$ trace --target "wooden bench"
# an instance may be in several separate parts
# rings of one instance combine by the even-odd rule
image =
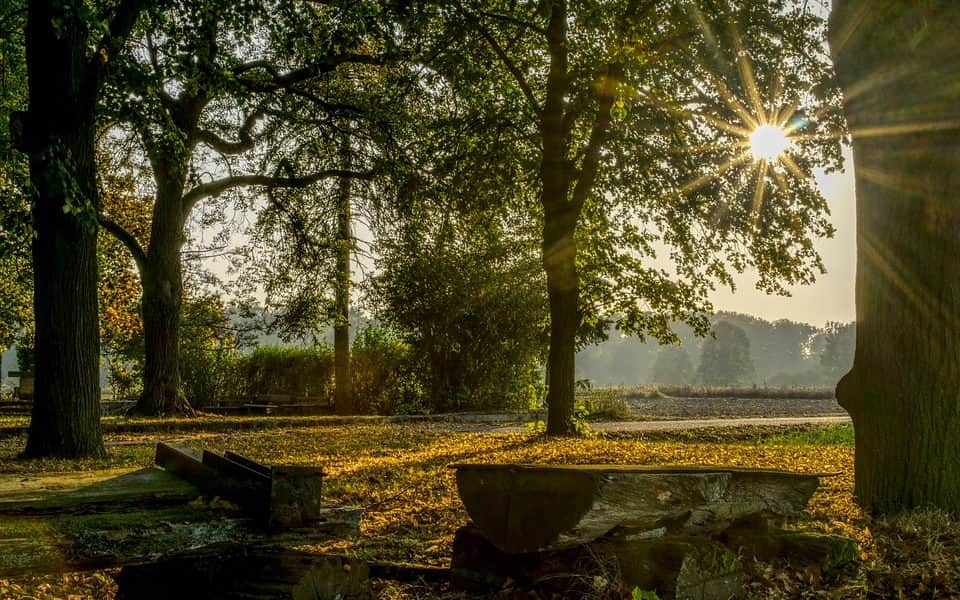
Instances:
[[[220,402],[217,406],[207,408],[210,412],[256,414],[306,414],[326,412],[333,408],[333,401],[331,397],[313,396],[306,396],[287,394],[259,394],[251,396],[242,396]]]

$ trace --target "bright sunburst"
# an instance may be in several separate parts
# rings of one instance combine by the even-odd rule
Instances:
[[[779,158],[790,146],[790,142],[785,131],[778,126],[770,124],[766,124],[758,127],[754,130],[749,139],[750,149],[755,160],[763,160],[770,163],[776,162]]]

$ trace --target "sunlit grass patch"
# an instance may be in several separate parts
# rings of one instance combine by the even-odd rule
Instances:
[[[807,446],[837,446],[854,447],[854,432],[851,424],[832,424],[827,426],[805,428],[776,435],[764,440],[769,444]]]

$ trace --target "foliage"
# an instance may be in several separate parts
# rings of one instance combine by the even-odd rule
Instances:
[[[679,385],[691,383],[694,375],[694,367],[686,350],[679,346],[670,345],[659,348],[649,381],[654,383]]]
[[[351,347],[353,387],[357,411],[361,413],[386,415],[422,413],[430,409],[419,372],[410,345],[388,325],[368,325],[357,332]]]
[[[754,371],[750,351],[750,343],[744,331],[740,328],[725,321],[721,321],[715,325],[713,336],[704,341],[697,373],[698,382],[708,385],[734,385],[752,382]]]
[[[546,301],[540,268],[531,239],[510,229],[504,214],[489,213],[485,215],[433,214],[426,207],[412,208],[397,227],[381,235],[381,272],[371,282],[370,300],[375,304],[377,316],[404,333],[416,360],[420,363],[431,410],[440,412],[531,407],[539,400],[538,386],[543,377],[539,369],[545,350]]]
[[[303,348],[289,348],[259,346],[251,353],[242,357],[238,360],[236,375],[239,379],[239,395],[255,397],[262,394],[288,394],[298,396],[312,396],[327,399],[332,397],[333,357],[331,349],[325,346],[318,346]]]
[[[588,420],[626,420],[634,416],[627,402],[622,388],[612,388],[594,387],[587,382],[582,385],[578,382],[578,392],[577,396],[578,412],[582,413]]]
[[[832,381],[837,381],[851,369],[853,365],[854,352],[856,340],[856,323],[846,323],[828,322],[825,328],[823,351],[820,355],[820,363],[826,375]]]
[[[230,322],[221,298],[213,295],[202,295],[197,297],[188,297],[184,302],[181,322],[180,351],[182,360],[180,367],[181,382],[184,395],[191,406],[200,409],[206,406],[214,405],[225,399],[234,399],[244,381],[238,368],[237,357],[242,341],[241,336]]]
[[[30,241],[32,233],[28,193],[28,167],[26,157],[12,149],[11,130],[8,126],[12,112],[24,109],[27,101],[27,85],[23,38],[23,27],[25,19],[24,3],[18,0],[0,2],[0,280],[4,281],[0,288],[0,349],[4,350],[19,340],[22,345],[32,346],[32,303],[33,284],[30,263]]]

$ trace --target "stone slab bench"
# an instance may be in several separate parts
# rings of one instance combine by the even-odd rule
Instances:
[[[771,470],[718,467],[686,467],[587,465],[453,464],[460,497],[471,519],[498,548],[509,553],[517,553],[568,548],[592,541],[618,527],[634,530],[695,533],[721,531],[734,523],[751,517],[777,519],[800,513],[818,487],[820,478],[831,474],[810,474]]]
[[[700,600],[726,600],[739,594],[743,572],[741,556],[767,561],[789,558],[817,565],[825,572],[859,558],[857,543],[844,537],[782,530],[785,519],[801,514],[822,478],[834,474],[706,466],[454,464],[459,494],[472,523],[456,531],[450,572],[461,587],[494,589],[514,581],[544,589],[549,594],[595,594],[592,581],[621,586],[618,593],[629,593],[630,589],[655,590],[664,598],[690,598]]]

